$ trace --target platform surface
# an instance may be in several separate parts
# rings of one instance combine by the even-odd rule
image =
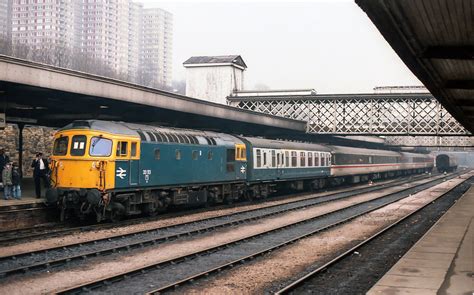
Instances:
[[[474,186],[473,185],[433,226],[367,293],[370,294],[474,294],[474,259],[473,255],[474,249]]]
[[[34,184],[34,180],[31,178],[25,178],[23,179],[22,180],[21,186],[22,194],[22,199],[20,200],[4,200],[3,189],[0,189],[0,207],[6,206],[19,205],[29,204],[36,203],[43,203],[44,201],[45,188],[42,188],[42,198],[38,199],[35,196]]]

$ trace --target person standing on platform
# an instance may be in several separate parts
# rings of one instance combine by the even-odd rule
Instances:
[[[32,168],[34,168],[33,174],[35,186],[36,198],[41,198],[41,179],[43,180],[44,186],[45,188],[49,188],[50,186],[48,175],[49,169],[48,162],[47,160],[43,158],[43,154],[41,153],[37,153],[36,156],[31,165]]]
[[[11,199],[12,181],[12,166],[10,162],[8,162],[5,166],[2,172],[2,177],[4,189],[4,199],[7,200]]]
[[[22,174],[17,163],[13,163],[12,168],[11,179],[12,177],[12,196],[14,199],[21,200],[21,182]]]
[[[7,163],[11,162],[10,161],[9,157],[5,154],[4,148],[0,148],[0,183],[2,183],[2,174],[3,170]]]

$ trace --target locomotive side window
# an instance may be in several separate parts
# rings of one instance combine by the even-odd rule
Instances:
[[[55,155],[62,156],[67,154],[68,144],[68,137],[66,136],[62,136],[64,137],[57,138],[54,142],[53,155]]]
[[[262,165],[262,160],[261,151],[260,149],[256,149],[256,167],[261,167]]]
[[[154,152],[154,156],[155,160],[160,160],[161,155],[160,154],[160,149],[155,149]]]
[[[194,160],[198,160],[198,151],[197,150],[193,150],[192,153],[192,159]]]
[[[226,160],[227,164],[226,166],[227,172],[234,172],[234,164],[231,163],[234,162],[235,162],[235,154],[236,150],[234,149],[227,149],[227,158]]]
[[[128,153],[127,148],[128,150],[128,142],[122,141],[120,141],[117,143],[116,156],[121,157],[126,157]]]
[[[89,156],[107,157],[111,155],[112,149],[112,140],[101,137],[92,137],[91,140],[89,152]]]
[[[86,136],[82,135],[76,135],[72,137],[72,140],[70,154],[72,156],[83,156],[85,153],[85,149],[87,138]]]
[[[208,151],[208,157],[207,155],[208,160],[212,160],[213,156],[213,152],[212,151]]]
[[[137,155],[137,144],[136,142],[132,142],[131,145],[131,157],[136,157]]]
[[[176,160],[181,160],[181,151],[179,150],[175,150],[175,156]]]

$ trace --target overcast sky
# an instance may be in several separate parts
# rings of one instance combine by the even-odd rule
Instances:
[[[381,35],[363,11],[352,1],[310,1],[296,2],[270,1],[234,1],[222,0],[217,2],[187,1],[172,1],[138,0],[148,7],[159,7],[172,13],[174,18],[173,75],[174,80],[185,79],[185,71],[182,64],[189,56],[202,55],[221,55],[238,54],[242,56],[248,67],[245,74],[245,88],[252,89],[258,84],[264,84],[273,89],[291,89],[314,88],[320,93],[340,93],[373,92],[374,86],[407,85],[421,85],[417,78],[411,73]]]

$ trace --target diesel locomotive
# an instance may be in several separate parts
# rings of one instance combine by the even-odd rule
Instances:
[[[452,172],[456,170],[458,166],[458,162],[456,157],[452,155],[444,154],[440,154],[436,156],[436,167],[438,171],[438,172],[443,173]]]
[[[317,189],[333,184],[347,182],[351,183],[411,173],[421,173],[433,169],[433,159],[427,155],[368,149],[342,147],[229,135],[222,133],[95,120],[73,121],[55,134],[51,162],[51,174],[52,188],[47,191],[47,203],[58,206],[61,212],[61,218],[95,216],[98,222],[102,220],[117,220],[124,216],[139,214],[155,214],[171,206],[188,205],[200,205],[235,201],[241,199],[263,198],[280,189]]]

